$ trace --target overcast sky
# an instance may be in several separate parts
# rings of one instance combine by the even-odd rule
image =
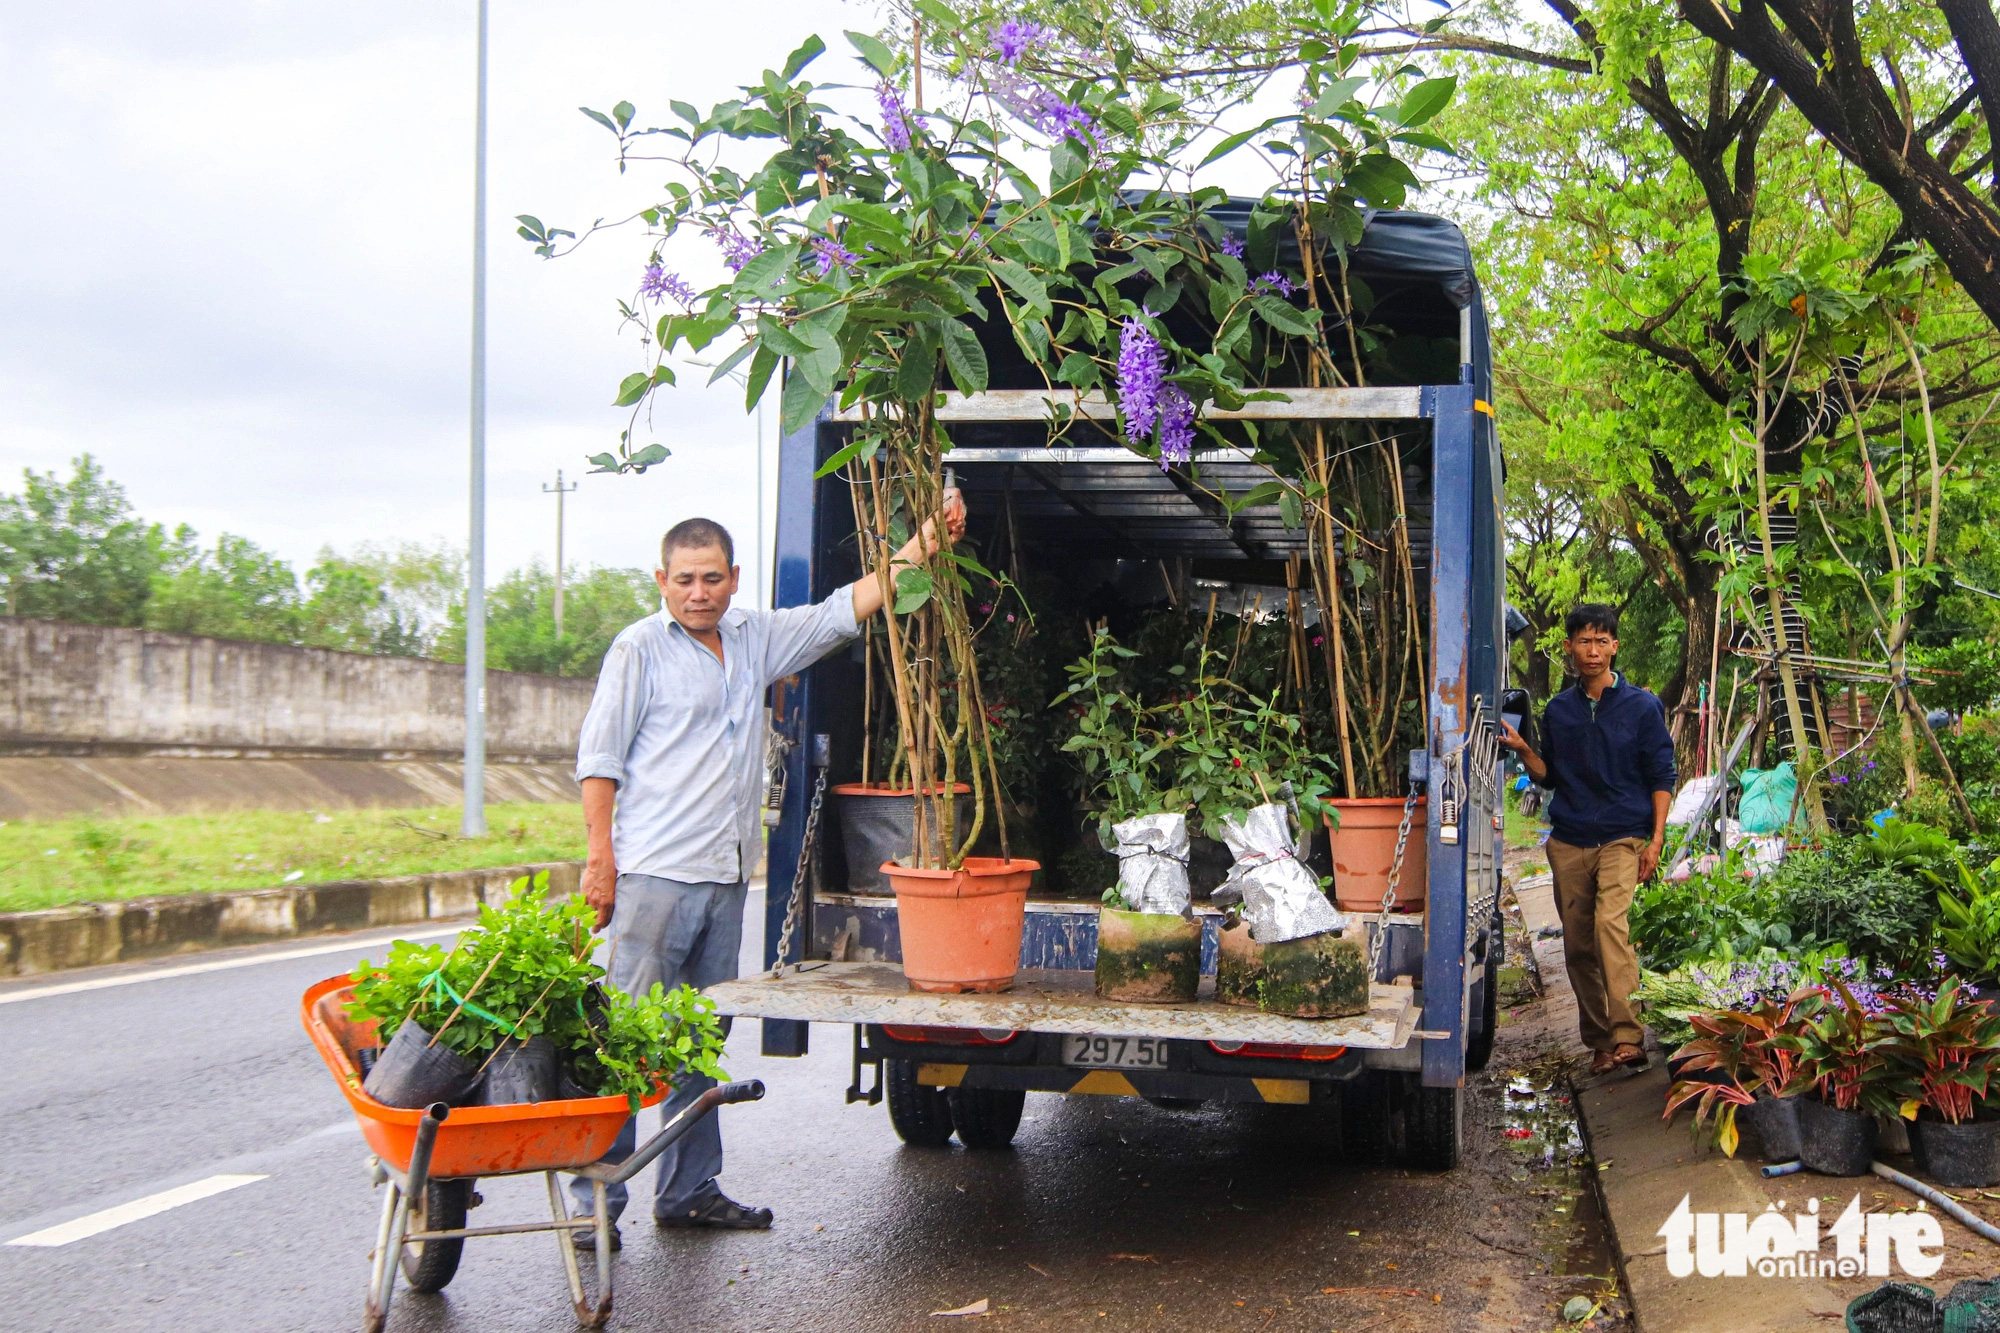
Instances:
[[[0,487],[16,489],[21,468],[62,469],[83,451],[97,455],[147,519],[245,535],[306,569],[321,546],[465,537],[476,6],[357,0],[338,5],[212,0],[177,5],[75,0],[65,5],[14,5],[0,29],[0,237]],[[583,485],[569,500],[570,561],[642,566],[667,523],[700,512],[730,525],[747,549],[755,529],[755,424],[736,393],[681,387],[654,427],[675,458],[642,477],[583,476],[585,455],[613,448],[625,414],[607,405],[640,348],[616,327],[615,300],[630,293],[647,252],[636,234],[601,237],[572,258],[545,263],[513,234],[515,213],[567,226],[631,214],[659,187],[658,171],[615,172],[611,137],[575,109],[633,100],[644,123],[667,122],[669,96],[707,105],[781,60],[807,32],[820,31],[831,50],[812,71],[822,80],[863,81],[839,30],[877,27],[869,0],[733,0],[729,3],[493,0],[490,65],[489,564],[496,571],[554,555],[554,500],[539,491],[560,468]],[[689,277],[707,286],[712,256],[687,254]]]
[[[94,453],[149,520],[247,536],[306,570],[322,547],[464,538],[466,529],[475,43],[474,0],[350,0],[342,5],[215,0],[165,6],[128,0],[74,0],[64,5],[13,5],[0,33],[0,327],[0,488],[15,489],[22,468],[63,469],[80,453]],[[619,177],[611,136],[576,110],[634,101],[640,124],[672,123],[669,97],[709,106],[819,32],[830,49],[810,71],[817,82],[874,83],[839,33],[879,26],[874,0],[567,0],[562,5],[492,0],[489,192],[489,569],[554,559],[554,498],[541,492],[560,468],[583,487],[568,500],[571,563],[648,566],[665,526],[698,513],[736,532],[748,582],[760,578],[754,559],[757,425],[734,388],[705,389],[685,371],[639,440],[667,444],[673,459],[642,477],[586,476],[586,455],[613,449],[627,413],[609,406],[620,378],[640,366],[641,347],[617,327],[616,300],[633,293],[648,250],[637,230],[599,236],[571,257],[545,262],[514,234],[516,213],[580,231],[595,218],[625,218],[657,198],[664,171],[641,164]],[[711,246],[691,234],[675,240],[669,259],[700,289],[722,273]],[[1203,178],[1255,193],[1266,173],[1238,153]],[[775,474],[776,395],[766,411],[765,476]]]

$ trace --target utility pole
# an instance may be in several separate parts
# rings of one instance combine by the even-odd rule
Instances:
[[[466,614],[464,791],[461,835],[468,838],[484,836],[487,831],[484,802],[486,672],[485,575],[485,462],[486,366],[485,362],[488,51],[488,0],[479,0],[477,26],[477,78],[470,423],[470,469],[468,575]]]
[[[564,602],[564,510],[566,493],[579,489],[580,483],[564,484],[563,473],[559,468],[554,486],[542,484],[543,493],[554,493],[557,499],[554,600],[553,605],[555,634],[559,641],[563,636]]]

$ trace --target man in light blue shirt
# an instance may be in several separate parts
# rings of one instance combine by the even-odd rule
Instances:
[[[581,784],[589,845],[581,892],[611,936],[610,984],[630,994],[647,994],[655,983],[701,988],[736,977],[747,879],[759,856],[766,751],[765,692],[770,683],[805,668],[849,640],[883,604],[881,582],[869,575],[815,605],[764,612],[730,608],[740,578],[729,533],[708,519],[682,521],[664,535],[656,578],[666,609],[623,630],[607,653],[580,737],[576,775]],[[771,1210],[738,1205],[720,1192],[722,1150],[718,1119],[711,1114],[660,1155],[654,1214],[660,1225],[760,1229],[771,1225]],[[714,1083],[691,1074],[678,1080],[661,1113],[670,1118]],[[891,576],[920,560],[920,542],[935,541],[930,523],[892,558]],[[949,491],[943,516],[954,539],[964,532],[964,505]],[[606,1161],[622,1161],[636,1145],[635,1122],[629,1120]],[[583,1213],[592,1208],[589,1182],[578,1179],[570,1187]],[[624,1185],[607,1190],[614,1220],[628,1201]],[[579,1248],[594,1246],[593,1232],[572,1233]]]

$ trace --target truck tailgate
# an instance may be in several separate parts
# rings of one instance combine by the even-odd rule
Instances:
[[[722,1015],[857,1024],[888,1024],[1311,1045],[1336,1045],[1359,1049],[1400,1049],[1411,1040],[1421,1013],[1408,980],[1372,986],[1369,1013],[1334,1019],[1295,1019],[1203,999],[1189,1004],[1140,1004],[1100,999],[1094,992],[1093,971],[1025,969],[1010,992],[986,994],[941,994],[912,991],[896,963],[808,962],[798,971],[774,980],[766,974],[709,986],[705,991]]]

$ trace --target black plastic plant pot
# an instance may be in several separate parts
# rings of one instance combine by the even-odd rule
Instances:
[[[535,1036],[527,1039],[504,1039],[492,1055],[474,1091],[473,1105],[498,1105],[535,1103],[557,1099],[560,1080],[560,1054],[547,1037]]]
[[[478,1067],[442,1043],[431,1044],[431,1034],[414,1021],[403,1023],[377,1057],[362,1086],[369,1096],[386,1105],[404,1108],[421,1108],[439,1102],[460,1106],[473,1089]]]
[[[1796,1161],[1800,1156],[1800,1131],[1798,1115],[1798,1097],[1781,1098],[1760,1092],[1754,1105],[1738,1108],[1737,1119],[1756,1133],[1763,1160],[1774,1163]]]
[[[1977,1120],[1956,1124],[1922,1115],[1910,1127],[1911,1151],[1919,1170],[1941,1185],[1961,1187],[1985,1187],[2000,1181],[2000,1120]]]
[[[915,843],[915,788],[853,783],[834,787],[848,873],[848,893],[889,896],[894,892],[880,868],[886,863],[910,857]],[[968,784],[956,784],[955,816],[957,828],[963,829],[970,820],[973,805]],[[933,831],[933,853],[937,850]]]
[[[1795,1102],[1799,1133],[1799,1159],[1807,1169],[1829,1176],[1850,1177],[1868,1174],[1874,1151],[1875,1126],[1872,1117],[1861,1111],[1840,1110],[1814,1097],[1799,1097]]]

